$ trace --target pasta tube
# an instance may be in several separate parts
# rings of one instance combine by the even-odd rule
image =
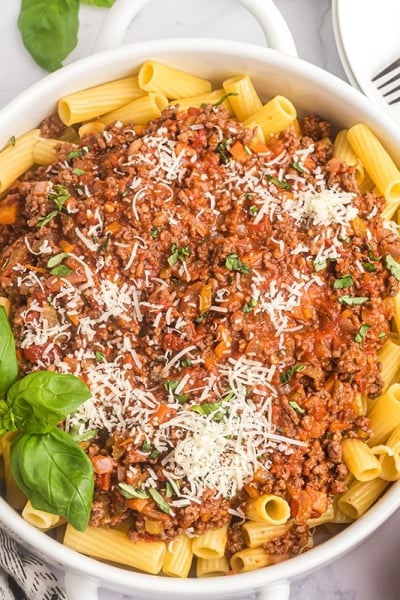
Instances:
[[[345,129],[339,131],[334,140],[334,149],[333,156],[344,162],[349,166],[354,166],[354,173],[356,181],[360,185],[364,179],[365,175],[363,164],[352,148],[347,138],[347,130]]]
[[[139,97],[144,95],[144,91],[139,87],[137,75],[109,82],[101,85],[76,92],[65,96],[60,99],[58,105],[58,113],[63,123],[70,125],[84,121],[87,121],[116,109],[121,106]]]
[[[232,570],[238,573],[250,571],[258,569],[269,565],[274,562],[274,558],[262,548],[249,548],[236,553],[231,557],[230,564]]]
[[[34,165],[33,153],[33,149],[36,143],[40,138],[40,129],[34,129],[12,141],[5,149],[0,152],[0,193],[4,191],[19,177],[26,171]]]
[[[290,508],[288,502],[279,496],[270,494],[266,494],[250,500],[247,502],[245,511],[247,517],[251,520],[265,522],[274,525],[284,524],[290,517]]]
[[[244,538],[246,545],[252,548],[258,547],[265,543],[281,537],[289,531],[291,525],[287,523],[279,525],[273,525],[257,521],[246,521],[242,527]]]
[[[291,101],[283,96],[277,95],[259,110],[244,121],[242,126],[253,129],[256,125],[260,126],[267,140],[270,136],[280,132],[291,125],[297,119],[297,113],[295,108]]]
[[[338,502],[339,509],[346,515],[352,519],[356,519],[366,512],[381,495],[389,484],[390,483],[379,478],[376,478],[367,482],[357,481],[351,485],[347,491],[341,496]]]
[[[351,472],[358,481],[369,481],[379,476],[382,469],[380,462],[372,452],[370,448],[366,443],[359,439],[347,438],[342,441],[343,457],[344,461]]]
[[[162,570],[165,575],[176,577],[187,577],[190,571],[193,557],[192,547],[192,540],[186,536],[182,535],[173,540],[168,544]]]
[[[375,135],[365,124],[360,123],[349,128],[347,135],[348,140],[355,153],[361,160],[366,170],[377,187],[388,203],[400,203],[400,172],[389,154]]]
[[[156,574],[161,571],[166,553],[166,546],[164,542],[146,542],[142,541],[132,542],[128,537],[124,531],[89,526],[85,532],[79,532],[69,525],[67,525],[63,542],[67,546],[81,553],[97,558],[118,563],[136,568],[147,573]]]
[[[120,121],[124,123],[145,124],[152,120],[160,117],[163,109],[167,106],[168,102],[166,97],[159,93],[151,93],[131,102],[114,111],[102,116],[101,122],[107,125],[115,121]]]
[[[227,79],[223,82],[223,86],[225,93],[230,94],[229,102],[233,110],[239,121],[244,121],[262,108],[262,103],[257,93],[249,76],[246,74]]]
[[[194,96],[211,92],[211,83],[207,80],[178,69],[173,68],[158,62],[150,60],[143,63],[139,71],[138,78],[139,85],[144,91],[158,93],[164,95],[170,99],[176,99]]]
[[[224,555],[223,557],[211,559],[197,558],[196,565],[196,577],[215,576],[226,575],[229,570],[229,563],[227,558]]]
[[[393,383],[386,391],[386,392],[377,399],[368,414],[371,423],[371,427],[373,434],[368,441],[368,445],[372,447],[385,442],[391,433],[400,423],[400,383]]]
[[[220,528],[208,530],[198,537],[193,539],[192,544],[192,550],[195,555],[202,558],[218,558],[224,556],[227,541],[228,524]]]
[[[60,516],[55,514],[49,513],[45,511],[39,510],[34,508],[29,499],[25,505],[22,511],[22,517],[28,522],[39,529],[46,531],[59,525],[62,520]]]

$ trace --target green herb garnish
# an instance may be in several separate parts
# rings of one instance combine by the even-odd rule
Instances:
[[[355,336],[355,341],[360,344],[365,338],[369,329],[373,326],[372,325],[365,323],[360,326],[360,327],[356,335]]]
[[[285,371],[280,374],[280,381],[285,384],[287,384],[291,382],[292,378],[296,372],[300,372],[305,370],[306,366],[301,364],[297,364],[290,367]]]
[[[289,401],[289,405],[294,409],[296,413],[300,415],[304,415],[305,414],[305,410],[299,406],[299,404],[295,401]]]
[[[353,279],[351,275],[346,275],[340,278],[336,279],[335,279],[333,287],[336,289],[342,289],[350,287],[354,284]]]
[[[369,297],[363,296],[365,297],[360,297],[345,295],[338,297],[339,302],[348,306],[359,306],[365,303],[369,300]]]
[[[391,254],[388,254],[385,258],[385,262],[386,266],[390,272],[396,279],[396,280],[400,281],[400,263],[395,260]]]
[[[243,262],[239,259],[239,255],[236,253],[231,253],[226,257],[225,261],[225,265],[228,270],[235,271],[247,275],[251,272],[251,267]]]
[[[177,244],[173,243],[170,250],[170,255],[167,260],[168,264],[171,266],[175,265],[178,262],[184,262],[186,258],[186,257],[190,256],[190,249],[187,247],[178,247]]]
[[[268,180],[275,185],[283,189],[287,190],[291,188],[290,184],[287,181],[281,180],[270,175],[267,175]]]

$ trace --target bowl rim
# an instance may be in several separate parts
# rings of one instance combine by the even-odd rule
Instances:
[[[203,578],[193,580],[151,575],[104,563],[71,550],[24,521],[17,512],[0,497],[0,521],[34,549],[46,556],[51,563],[60,566],[68,571],[87,576],[105,586],[112,585],[115,590],[133,590],[157,593],[172,593],[182,598],[204,596],[208,594],[238,592],[255,589],[290,578],[302,576],[343,555],[366,538],[400,507],[400,482],[394,484],[367,513],[328,540],[303,554],[278,564],[231,577]],[[227,55],[232,59],[239,57],[268,63],[270,67],[278,68],[283,65],[286,74],[299,76],[309,83],[319,86],[342,101],[355,104],[384,135],[400,149],[400,126],[359,91],[343,80],[319,67],[299,58],[283,54],[275,50],[243,42],[210,38],[167,38],[124,45],[116,49],[107,50],[73,62],[33,84],[0,110],[0,132],[5,128],[6,134],[1,138],[9,140],[11,123],[18,119],[26,108],[51,94],[52,100],[50,105],[54,106],[60,94],[83,88],[77,82],[84,78],[86,88],[110,79],[101,75],[111,68],[116,77],[122,76],[128,69],[125,61],[131,56],[137,63],[146,57],[187,53],[214,60],[217,53]],[[27,130],[26,125],[20,125],[21,133]],[[45,113],[50,114],[47,103]],[[35,118],[36,124],[41,119]]]

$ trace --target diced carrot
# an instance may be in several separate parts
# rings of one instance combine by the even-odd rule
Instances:
[[[233,158],[239,162],[243,161],[249,157],[249,152],[241,142],[237,141],[233,145],[229,147],[229,151]]]
[[[211,306],[212,298],[212,288],[211,284],[206,284],[201,288],[199,296],[199,309],[201,314],[207,313],[209,310]]]
[[[150,420],[151,424],[156,426],[166,422],[175,416],[176,410],[166,404],[161,403],[158,407],[155,412],[151,415]]]
[[[71,243],[66,240],[61,240],[59,243],[59,245],[62,251],[66,253],[70,253],[73,251],[74,247]]]
[[[118,221],[114,221],[105,226],[105,232],[107,233],[114,234],[119,232],[121,228],[121,223],[117,222]]]
[[[251,150],[256,153],[268,152],[268,146],[263,142],[256,137],[253,137],[249,145],[250,150]]]
[[[43,267],[39,267],[29,264],[25,264],[23,265],[25,269],[43,274],[47,274],[47,270]]]
[[[18,208],[16,204],[4,204],[4,203],[0,205],[0,224],[5,225],[10,225],[16,222]]]

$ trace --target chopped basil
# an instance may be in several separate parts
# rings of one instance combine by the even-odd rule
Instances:
[[[213,420],[221,420],[224,414],[220,409],[223,401],[213,402],[208,403],[192,405],[189,409],[201,415],[213,415]]]
[[[212,106],[216,107],[222,104],[231,96],[236,96],[240,94],[233,92],[229,92],[231,93],[227,93],[220,98],[217,102],[212,105]]]
[[[49,214],[39,219],[37,225],[40,229],[46,225],[56,217],[62,209],[66,201],[70,198],[70,194],[65,186],[59,185],[55,185],[48,195],[48,199],[52,201],[56,206],[56,210],[51,211]]]
[[[376,270],[376,268],[372,262],[368,261],[363,263],[363,268],[364,268],[366,272],[375,272]]]
[[[242,310],[243,310],[244,313],[250,313],[253,308],[257,305],[258,301],[256,298],[251,298],[249,302],[244,305]]]
[[[48,193],[48,198],[54,202],[59,210],[61,210],[65,203],[71,196],[66,187],[61,185],[55,185],[53,189]]]
[[[132,485],[124,483],[119,483],[118,485],[121,495],[128,499],[147,499],[148,497],[147,493],[146,491],[141,489],[135,488]]]
[[[148,494],[153,500],[157,505],[161,511],[167,514],[171,513],[170,512],[170,508],[168,503],[161,495],[157,490],[153,488],[149,488],[148,490]]]
[[[282,180],[280,180],[270,175],[267,175],[268,180],[275,185],[283,189],[287,190],[291,188],[290,184],[286,181]]]
[[[346,275],[340,278],[336,279],[335,279],[333,288],[337,289],[342,289],[350,287],[354,284],[353,279],[351,275]]]
[[[50,270],[50,274],[53,275],[58,275],[56,276],[64,277],[68,275],[72,272],[72,269],[70,268],[66,265],[61,264],[54,267],[54,268]]]
[[[208,315],[208,312],[206,312],[201,314],[195,319],[196,324],[197,323],[201,323]]]
[[[369,300],[369,297],[364,296],[362,297],[351,296],[347,295],[343,295],[338,298],[339,302],[348,306],[357,306],[361,305],[365,303]]]
[[[47,262],[47,268],[51,269],[52,268],[62,263],[64,259],[68,257],[70,253],[62,252],[51,257]]]
[[[37,226],[40,228],[44,227],[46,225],[55,217],[59,214],[59,211],[58,210],[54,210],[44,217],[39,219],[38,222]]]
[[[142,445],[141,450],[141,451],[146,453],[150,452],[151,449],[151,445],[149,441],[147,440],[145,440]]]
[[[250,274],[251,270],[250,266],[242,262],[239,258],[238,253],[231,253],[226,257],[225,261],[225,265],[228,270],[239,272],[243,274]]]
[[[11,136],[9,141],[11,145],[11,146],[15,146],[16,144],[16,138],[13,134],[13,136]]]
[[[71,151],[67,156],[67,159],[70,160],[74,158],[78,158],[83,156],[84,152],[83,150],[73,150],[75,151]]]
[[[152,227],[151,232],[150,231],[152,239],[157,239],[159,235],[159,228],[157,227]]]
[[[187,247],[178,247],[174,242],[171,247],[170,254],[170,255],[167,260],[169,265],[172,266],[176,264],[178,262],[184,262],[187,256],[190,256],[190,249]]]
[[[166,380],[163,382],[163,386],[166,392],[167,391],[169,393],[173,392],[178,386],[180,382],[180,380],[179,379],[176,379],[172,380]]]
[[[291,380],[293,376],[296,372],[300,372],[306,369],[305,365],[299,364],[297,364],[290,367],[285,371],[280,374],[280,381],[285,384],[290,383]]]
[[[367,244],[368,252],[368,256],[371,261],[379,261],[383,258],[380,256],[374,255],[372,251],[372,249],[369,244]]]
[[[327,268],[327,263],[326,259],[321,259],[323,260],[315,261],[313,262],[314,270],[317,272],[321,271]]]
[[[73,170],[72,168],[72,173],[78,176],[82,175],[86,172],[82,169],[78,168],[74,168]]]
[[[231,157],[229,153],[228,148],[231,144],[233,139],[229,138],[228,139],[221,141],[217,146],[215,151],[218,156],[219,156],[221,163],[226,165],[230,164],[231,160]]]
[[[76,443],[77,442],[84,442],[92,440],[97,435],[98,431],[99,430],[95,429],[88,430],[80,434],[72,428],[71,429],[69,433]]]
[[[300,173],[304,173],[305,171],[305,170],[301,164],[299,162],[295,161],[292,163],[292,167]]]
[[[299,404],[295,401],[289,401],[289,405],[294,409],[296,413],[300,415],[304,415],[305,414],[305,410],[299,406]]]
[[[105,354],[103,352],[96,350],[95,353],[95,362],[98,363],[105,359]]]
[[[386,266],[390,272],[396,279],[396,280],[400,281],[400,263],[395,260],[391,254],[388,254],[385,259],[385,262]]]
[[[179,495],[180,488],[178,480],[170,480],[166,482],[166,496],[167,498],[171,497],[175,495]]]
[[[189,367],[192,366],[192,362],[190,358],[188,357],[184,357],[180,362],[180,367],[183,368]]]
[[[355,337],[355,341],[358,343],[362,343],[366,336],[368,331],[372,326],[372,325],[365,323],[360,326],[360,327]]]
[[[249,211],[252,215],[256,215],[259,211],[259,209],[257,205],[252,205],[251,207],[250,205]]]
[[[387,334],[383,331],[382,330],[379,334],[379,339],[381,339],[385,338]]]

